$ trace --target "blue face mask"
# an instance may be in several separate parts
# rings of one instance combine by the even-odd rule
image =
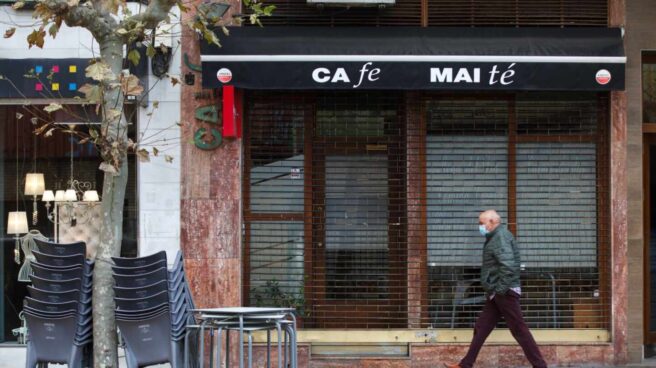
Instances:
[[[490,232],[486,229],[485,225],[479,225],[479,232],[484,236],[488,234]]]

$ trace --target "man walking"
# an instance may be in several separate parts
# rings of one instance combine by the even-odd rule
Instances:
[[[547,366],[534,339],[523,318],[519,302],[521,292],[520,285],[520,255],[513,235],[501,222],[501,218],[495,210],[486,210],[479,215],[479,230],[486,238],[483,250],[483,260],[481,270],[481,283],[486,293],[486,303],[474,326],[474,335],[467,354],[458,364],[445,364],[445,368],[472,368],[479,352],[486,339],[499,321],[503,317],[512,334],[522,348],[525,355],[534,368],[546,368]]]

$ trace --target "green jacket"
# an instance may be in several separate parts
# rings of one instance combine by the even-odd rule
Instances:
[[[504,225],[500,225],[488,234],[487,233],[483,251],[483,258],[481,270],[481,283],[485,291],[489,294],[504,294],[511,288],[520,287],[520,257],[519,250],[513,235]]]

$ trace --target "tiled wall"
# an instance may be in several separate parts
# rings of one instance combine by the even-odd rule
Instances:
[[[628,173],[628,250],[629,276],[628,284],[633,286],[628,291],[628,327],[629,357],[633,362],[642,360],[643,337],[643,221],[642,162],[642,121],[641,98],[641,50],[656,50],[656,34],[653,30],[653,21],[656,17],[656,4],[650,0],[626,0],[626,27],[625,46],[627,57],[626,87],[628,102],[628,157],[627,161]]]

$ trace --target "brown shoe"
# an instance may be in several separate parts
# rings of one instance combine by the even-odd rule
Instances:
[[[459,364],[458,363],[454,363],[448,364],[450,363],[444,363],[444,367],[447,368],[461,368]]]

